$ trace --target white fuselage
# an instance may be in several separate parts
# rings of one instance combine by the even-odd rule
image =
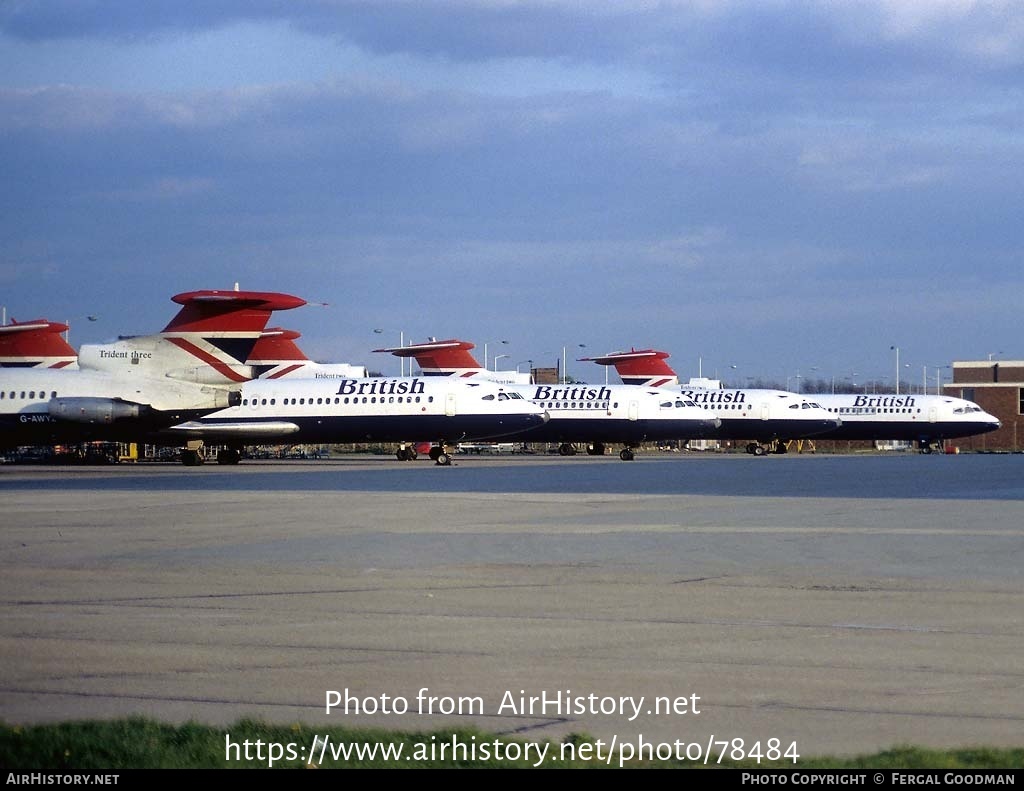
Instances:
[[[819,436],[837,427],[839,421],[813,399],[802,395],[785,391],[765,389],[697,388],[686,385],[673,385],[665,388],[679,392],[721,419],[721,425],[712,436],[718,439],[755,439],[763,441],[778,439],[783,440]]]
[[[842,425],[820,436],[825,439],[852,440],[909,440],[924,443],[943,439],[976,435],[999,429],[1000,421],[973,402],[953,397],[936,395],[917,395],[817,394],[813,397],[833,415],[841,419]]]
[[[546,410],[551,418],[546,424],[533,430],[524,438],[530,441],[585,442],[615,442],[636,443],[652,440],[671,440],[707,437],[718,425],[717,418],[690,400],[658,389],[632,385],[605,385],[567,384],[563,385],[505,385],[507,390],[519,393],[522,397]]]
[[[123,377],[100,372],[44,369],[0,369],[0,443],[4,446],[64,444],[94,440],[131,440],[140,438],[147,432],[228,406],[230,393],[225,389],[178,381],[141,376]]]
[[[240,445],[253,441],[264,442],[284,441],[298,443],[384,442],[435,439],[453,443],[465,439],[487,439],[522,435],[545,422],[544,410],[502,387],[489,382],[471,382],[421,377],[398,377],[331,380],[313,379],[253,380],[242,385],[242,404],[173,428],[169,433],[186,438]]]

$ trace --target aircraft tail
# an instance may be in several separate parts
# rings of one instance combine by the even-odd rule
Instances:
[[[455,339],[441,340],[406,346],[376,349],[375,353],[387,352],[399,357],[415,359],[424,376],[455,376],[466,378],[485,375],[487,372],[470,352],[476,346],[472,343]]]
[[[367,374],[365,367],[347,364],[322,364],[311,361],[295,342],[302,335],[296,331],[280,328],[268,328],[261,334],[248,358],[247,363],[254,371],[256,377],[263,379],[302,378],[364,378]]]
[[[659,387],[678,384],[679,380],[677,374],[665,361],[670,355],[666,352],[651,349],[643,350],[633,350],[616,352],[602,356],[590,358],[581,358],[581,361],[592,361],[602,365],[611,365],[615,367],[624,384],[641,385],[651,387]]]
[[[77,367],[77,353],[60,334],[68,330],[68,325],[42,319],[24,322],[14,322],[8,325],[0,326],[0,368],[59,368]]]
[[[207,290],[177,294],[171,299],[183,307],[160,334],[123,338],[112,344],[81,346],[78,365],[85,369],[164,377],[203,384],[235,384],[254,378],[257,372],[247,362],[273,311],[293,309],[307,303],[300,298],[275,292],[229,291]]]

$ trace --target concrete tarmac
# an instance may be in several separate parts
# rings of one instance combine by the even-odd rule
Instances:
[[[142,715],[172,722],[197,721],[225,726],[242,718],[415,730],[470,725],[534,742],[580,733],[615,742],[778,742],[803,756],[868,752],[907,743],[936,747],[1021,746],[1024,723],[1024,587],[1020,571],[1024,538],[1024,503],[1019,501],[790,498],[624,494],[420,493],[273,489],[217,488],[217,467],[193,470],[207,485],[187,493],[112,486],[122,476],[181,474],[180,467],[77,469],[3,468],[0,482],[75,480],[75,490],[4,489],[0,537],[0,719],[10,724]],[[334,461],[272,466],[339,477],[366,464]],[[476,459],[464,465],[547,464],[621,464],[612,460]],[[350,699],[327,713],[324,706],[330,690]],[[267,464],[234,468],[234,477],[269,468]]]

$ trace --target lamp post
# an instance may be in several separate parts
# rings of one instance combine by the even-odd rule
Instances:
[[[488,343],[494,343],[509,344],[509,340],[501,340],[497,341],[485,341],[483,345],[484,349],[484,361],[483,366],[486,371],[488,368],[489,361],[488,354]]]
[[[400,375],[405,377],[404,359],[403,357],[399,357],[400,365]],[[398,330],[400,337],[400,347],[404,347],[404,331]],[[383,328],[376,328],[372,331],[376,334],[383,334],[386,330]],[[412,369],[412,363],[410,360],[410,374]]]
[[[895,346],[890,346],[891,350],[895,350],[895,371],[896,375],[895,388],[895,394],[899,396],[900,363],[899,365],[899,347]]]
[[[507,358],[512,355],[506,354],[501,354],[497,355],[493,358],[493,371],[497,371],[498,360],[502,358]]]
[[[563,346],[562,365],[562,384],[566,384],[568,379],[567,372],[566,362],[567,352],[567,346]],[[581,349],[586,348],[586,344],[580,343],[576,345]]]

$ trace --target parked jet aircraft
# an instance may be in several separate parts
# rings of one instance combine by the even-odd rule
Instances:
[[[665,362],[669,353],[650,349],[632,350],[580,360],[614,366],[624,382],[668,389],[694,401],[720,418],[722,425],[712,434],[715,439],[752,440],[745,446],[748,453],[763,455],[769,448],[784,453],[786,440],[819,436],[837,427],[839,420],[813,400],[785,391],[762,389],[736,389],[680,385],[676,372]]]
[[[787,429],[780,429],[782,437],[845,440],[893,440],[914,441],[923,452],[930,453],[933,445],[945,439],[976,435],[999,429],[1000,421],[972,402],[947,396],[920,395],[814,394],[808,397],[796,396],[811,404],[820,405],[832,419],[838,419],[838,423],[821,432],[793,433]],[[652,381],[676,381],[674,372],[664,361],[669,355],[663,351],[645,350],[608,355],[595,361],[615,365],[624,379]],[[705,390],[706,398],[712,400],[718,397],[728,405],[730,393],[742,393],[751,391]],[[742,421],[734,423],[738,436],[759,436],[755,434],[742,435]],[[683,394],[700,394],[697,390],[682,386]],[[736,410],[730,407],[722,415],[724,424],[728,422],[727,413]],[[805,411],[801,403],[801,417]],[[779,391],[752,391],[770,393]]]
[[[551,420],[521,437],[523,441],[558,442],[561,455],[574,455],[573,443],[587,442],[590,455],[604,455],[606,443],[620,443],[625,446],[618,455],[625,461],[634,459],[634,448],[647,441],[706,437],[719,423],[718,418],[709,415],[690,399],[668,395],[659,389],[627,385],[599,386],[580,384],[550,385],[527,385],[505,384],[506,391],[516,393],[547,410]],[[482,368],[469,351],[476,346],[469,342],[451,339],[377,350],[415,359],[425,376],[442,376],[472,381],[491,380],[497,374]]]
[[[0,370],[0,446],[67,444],[95,440],[136,440],[142,435],[239,402],[236,388],[226,386],[264,328],[271,311],[296,307],[305,301],[285,294],[230,291],[203,291],[177,295],[173,300],[184,306],[161,334],[121,340],[114,344],[83,346],[79,371],[30,368]],[[182,368],[186,358],[212,361],[216,374],[200,374]],[[230,355],[234,352],[243,355],[240,359]]]
[[[518,393],[493,383],[433,380],[422,377],[401,377],[395,378],[254,380],[243,384],[241,404],[174,427],[163,434],[185,440],[201,440],[207,444],[227,444],[230,449],[217,455],[219,464],[238,464],[242,445],[258,443],[295,443],[403,442],[418,438],[432,438],[438,441],[429,455],[442,466],[451,463],[444,446],[466,440],[484,440],[517,436],[543,424],[547,417],[543,409],[523,399]],[[401,460],[415,458],[415,453],[403,444],[397,456]],[[197,457],[185,456],[186,463],[198,463]]]

